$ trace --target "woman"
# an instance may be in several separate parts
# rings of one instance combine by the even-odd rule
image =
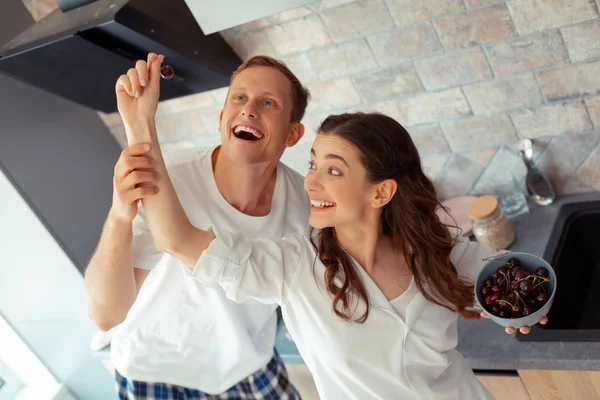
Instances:
[[[233,301],[242,302],[248,298],[281,305],[283,318],[316,382],[320,396],[324,399],[417,399],[425,398],[478,399],[492,398],[478,381],[467,364],[456,350],[458,313],[468,314],[465,308],[473,304],[473,286],[461,277],[472,281],[481,267],[483,258],[492,254],[490,250],[463,240],[456,243],[434,213],[438,205],[433,185],[423,173],[417,151],[408,133],[393,119],[379,114],[344,114],[326,118],[315,140],[305,187],[311,199],[310,225],[321,230],[310,239],[301,235],[285,238],[281,241],[255,240],[215,229],[216,234],[194,228],[183,215],[176,197],[170,196],[172,212],[159,214],[147,203],[145,207],[151,229],[178,230],[170,243],[156,243],[158,247],[183,261],[193,269],[191,276],[211,286],[220,285]],[[165,189],[154,197],[167,196]]]
[[[310,225],[317,229],[310,238],[300,234],[277,241],[249,238],[223,231],[199,229],[191,225],[184,212],[168,177],[155,132],[127,138],[133,143],[151,142],[161,176],[158,194],[143,200],[148,222],[158,248],[183,261],[191,269],[190,278],[200,280],[210,286],[222,288],[230,299],[240,303],[249,298],[280,305],[284,320],[313,376],[321,399],[493,399],[456,349],[458,315],[473,316],[467,309],[474,303],[473,282],[492,250],[460,238],[454,239],[436,215],[439,204],[434,186],[424,174],[417,149],[405,129],[393,119],[380,114],[352,113],[330,116],[322,123],[312,148],[305,188],[311,200]]]

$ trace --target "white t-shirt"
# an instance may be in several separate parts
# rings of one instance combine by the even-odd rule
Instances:
[[[241,305],[227,299],[222,288],[208,288],[190,277],[186,266],[173,257],[156,251],[142,208],[134,221],[133,256],[133,267],[152,270],[144,282],[138,297],[124,321],[117,329],[111,345],[111,358],[116,370],[129,379],[150,382],[163,382],[195,389],[212,394],[219,394],[266,365],[273,356],[276,331],[276,304],[266,304],[253,300]],[[214,149],[203,149],[188,159],[169,166],[169,173],[184,209],[192,224],[200,228],[207,228],[212,224],[253,237],[280,239],[284,236],[299,232],[307,233],[310,209],[308,198],[304,189],[302,176],[280,162],[278,166],[271,211],[266,217],[253,217],[242,213],[230,205],[221,195],[214,179],[211,157]],[[271,273],[266,268],[263,273]]]
[[[240,302],[253,298],[263,302],[281,304],[284,321],[315,380],[321,400],[353,399],[360,400],[390,399],[481,400],[493,399],[455,348],[458,340],[457,323],[458,314],[427,300],[419,291],[405,293],[408,300],[404,317],[399,313],[388,299],[364,270],[355,263],[369,295],[371,309],[368,318],[364,324],[347,322],[336,316],[332,309],[332,296],[328,293],[324,280],[325,265],[316,258],[316,251],[306,236],[292,235],[277,241],[245,238],[240,234],[229,233],[217,226],[217,237],[202,255],[190,275],[212,287],[222,287],[230,299]],[[451,259],[461,276],[474,281],[483,264],[482,258],[493,254],[493,250],[459,238],[451,254]],[[366,305],[355,300],[358,316],[362,315]],[[266,265],[270,274],[263,274]]]

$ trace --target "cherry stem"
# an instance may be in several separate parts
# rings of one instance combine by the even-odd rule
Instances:
[[[503,280],[499,283],[501,284],[507,281],[507,274],[500,271],[499,273],[502,275],[503,275]]]
[[[516,290],[513,290],[513,292],[515,295],[517,299],[517,301],[521,301],[521,302],[524,308],[526,305],[525,303],[519,294]]]
[[[514,306],[509,302],[505,300],[496,300],[499,302],[506,303],[510,305],[514,312]]]
[[[541,285],[543,285],[543,283],[550,282],[553,280],[550,278],[539,277],[541,281],[532,288],[533,289]],[[543,286],[542,287],[543,289]]]
[[[482,259],[482,261],[486,261],[491,260],[493,262],[497,262],[506,263],[506,262],[498,260],[493,260],[493,258],[499,257],[508,254],[510,254],[510,252],[505,252],[501,254],[499,254],[485,258]]]
[[[498,285],[502,285],[507,279],[505,278],[507,278],[507,274],[506,274],[502,272],[497,272],[503,275],[504,276],[502,280],[502,281],[499,282]],[[491,275],[495,278],[498,275],[496,274]]]

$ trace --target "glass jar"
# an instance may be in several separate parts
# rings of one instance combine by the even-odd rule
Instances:
[[[490,195],[486,195],[473,200],[469,206],[467,211],[468,215],[473,221],[473,233],[479,243],[493,248],[497,250],[506,249],[514,242],[515,236],[511,223],[498,206],[498,201],[496,197]]]

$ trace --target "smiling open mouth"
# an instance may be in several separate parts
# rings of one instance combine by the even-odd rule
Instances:
[[[233,130],[234,135],[238,138],[243,140],[256,141],[261,139],[265,136],[263,133],[251,127],[243,125],[237,125]]]
[[[318,208],[322,208],[321,209],[333,207],[335,206],[335,203],[325,201],[313,200],[311,198],[310,202],[311,206]]]

